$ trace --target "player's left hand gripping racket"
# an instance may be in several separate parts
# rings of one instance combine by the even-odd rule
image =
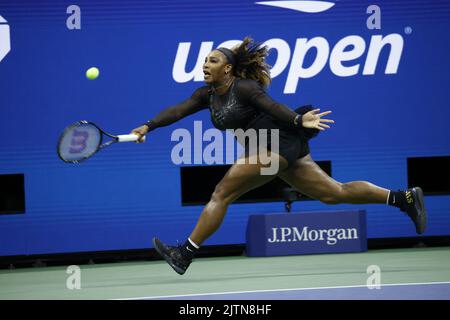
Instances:
[[[132,142],[136,141],[140,138],[134,134],[130,134],[114,136],[104,131],[94,123],[87,121],[79,121],[67,127],[61,135],[58,142],[57,151],[58,155],[64,162],[71,163],[79,163],[89,158],[102,149],[116,142]],[[107,136],[113,139],[103,143],[103,136]]]

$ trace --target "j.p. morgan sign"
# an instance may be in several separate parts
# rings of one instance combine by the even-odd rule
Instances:
[[[365,210],[359,211],[317,212],[290,214],[250,215],[247,229],[247,244],[246,253],[250,256],[271,256],[301,254],[326,253],[349,252],[359,252],[367,250],[366,224]]]

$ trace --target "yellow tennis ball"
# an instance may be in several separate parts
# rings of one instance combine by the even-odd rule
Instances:
[[[93,67],[89,68],[86,72],[86,77],[91,80],[92,80],[96,79],[99,75],[99,69],[95,67]]]

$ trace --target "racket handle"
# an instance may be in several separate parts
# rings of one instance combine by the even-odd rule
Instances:
[[[134,142],[138,140],[140,138],[137,135],[133,134],[129,134],[125,135],[119,135],[117,136],[118,140],[118,142]],[[143,138],[143,141],[145,141],[145,135]]]

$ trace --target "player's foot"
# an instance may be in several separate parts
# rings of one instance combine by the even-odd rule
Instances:
[[[182,255],[179,247],[168,246],[163,243],[156,237],[153,240],[153,244],[156,250],[166,261],[177,273],[181,275],[184,274],[192,261],[192,259],[187,258]]]
[[[406,203],[403,211],[411,218],[415,225],[416,231],[419,235],[420,234],[424,233],[427,223],[427,213],[424,204],[424,198],[422,189],[419,187],[415,187],[404,191]]]

